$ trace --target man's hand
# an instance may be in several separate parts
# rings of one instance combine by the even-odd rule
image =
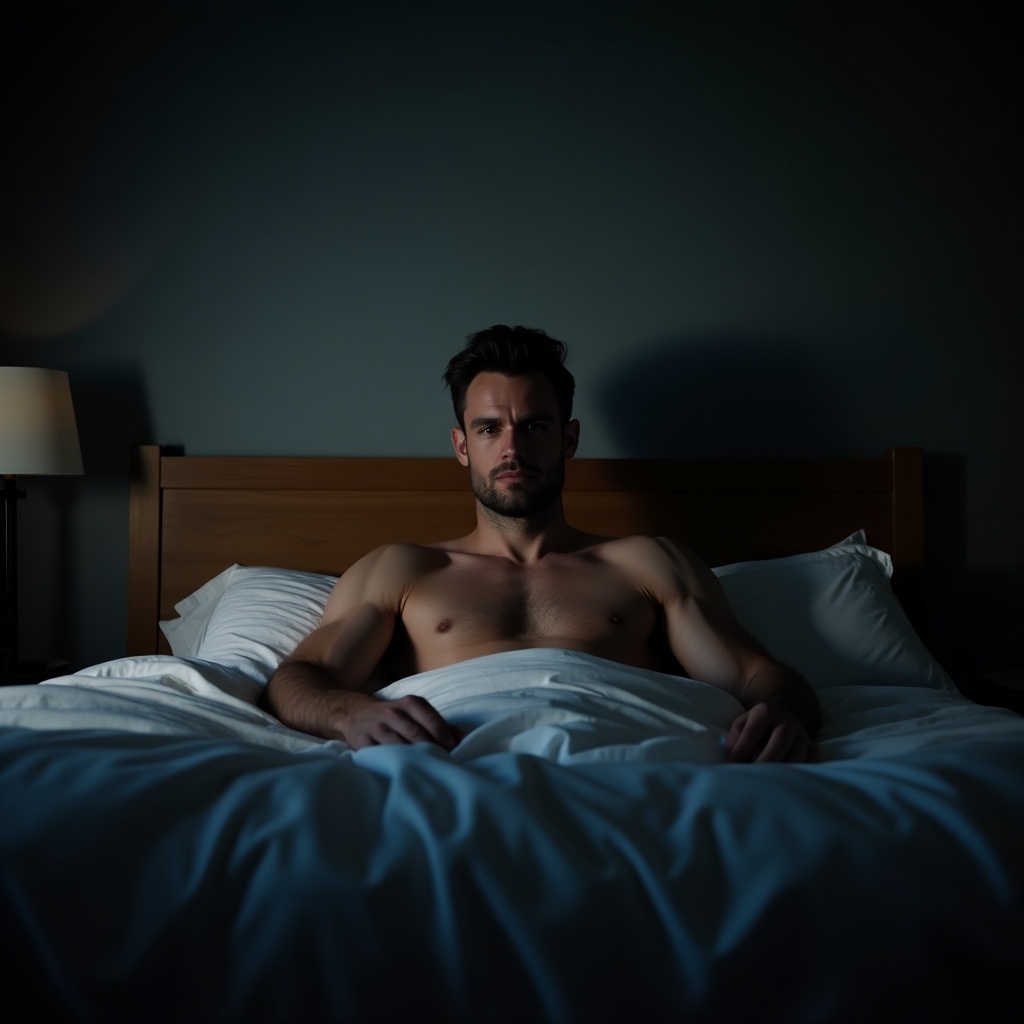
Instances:
[[[393,701],[377,699],[365,694],[346,694],[350,698],[341,729],[346,743],[354,749],[377,745],[409,744],[419,742],[432,742],[450,751],[462,738],[461,730],[451,725],[423,698],[412,694]]]
[[[727,758],[730,763],[767,762],[805,763],[818,761],[818,748],[795,715],[779,702],[761,702],[754,705],[734,720],[727,738]]]

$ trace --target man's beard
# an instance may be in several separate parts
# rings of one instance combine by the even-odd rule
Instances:
[[[511,518],[529,518],[547,510],[562,493],[565,477],[565,466],[560,463],[547,474],[540,474],[539,479],[531,480],[529,488],[514,484],[507,485],[504,490],[499,490],[494,479],[502,473],[512,470],[521,470],[531,473],[537,473],[536,468],[519,462],[510,462],[493,469],[488,478],[470,466],[471,487],[474,495],[481,505],[500,516]]]

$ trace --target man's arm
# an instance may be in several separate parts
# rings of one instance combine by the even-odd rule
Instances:
[[[773,658],[736,620],[718,579],[696,555],[668,539],[653,540],[663,554],[650,556],[652,592],[664,609],[670,647],[689,677],[717,685],[734,695],[747,711],[735,720],[726,741],[730,759],[734,761],[806,761],[816,759],[816,747],[811,738],[820,726],[820,707],[812,688],[797,672]]]
[[[391,641],[413,565],[408,547],[391,545],[368,554],[342,575],[328,599],[321,625],[301,642],[270,678],[261,696],[259,705],[293,728],[316,735],[344,740],[352,747],[430,741],[450,750],[458,740],[454,731],[427,701],[413,695],[389,702],[372,696],[363,690]]]

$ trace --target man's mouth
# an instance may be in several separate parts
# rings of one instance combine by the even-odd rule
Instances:
[[[518,465],[500,467],[491,474],[495,480],[507,483],[512,483],[523,482],[536,475],[532,469]]]

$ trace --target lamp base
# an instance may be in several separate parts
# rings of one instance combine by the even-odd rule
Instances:
[[[19,661],[10,671],[0,672],[0,686],[35,684],[62,674],[66,673],[69,666],[67,661],[56,659],[41,661]]]

